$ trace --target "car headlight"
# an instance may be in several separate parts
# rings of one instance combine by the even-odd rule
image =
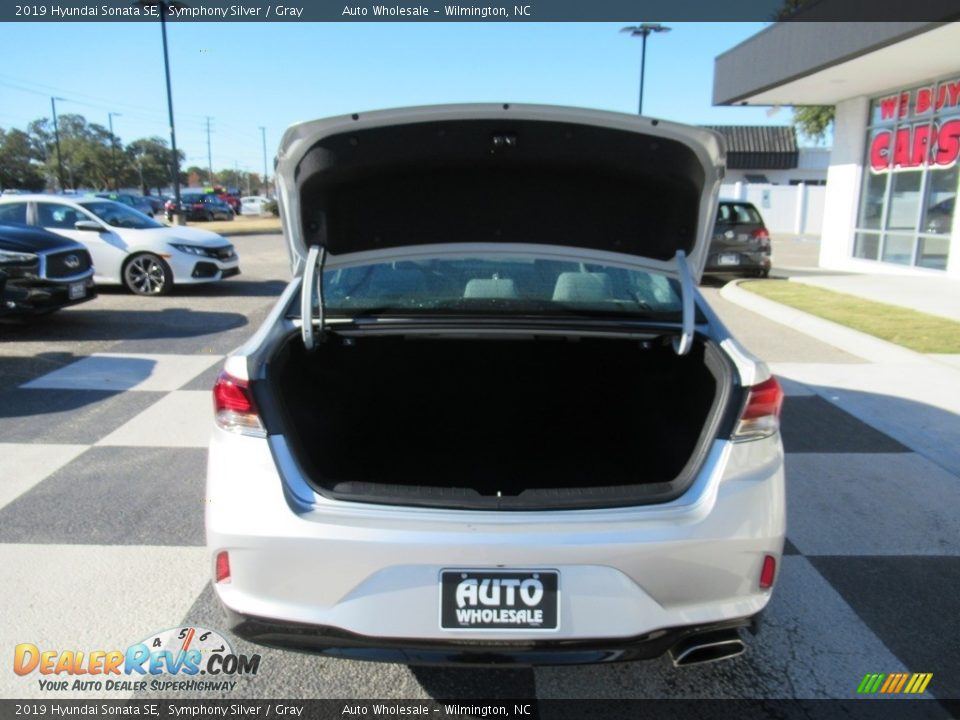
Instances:
[[[203,257],[211,257],[209,252],[205,247],[185,244],[179,244],[171,243],[171,246],[182,252]]]
[[[0,262],[23,263],[32,263],[37,261],[38,258],[37,254],[14,251],[4,250],[0,250]]]

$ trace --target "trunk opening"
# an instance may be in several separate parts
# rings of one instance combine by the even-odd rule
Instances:
[[[283,433],[305,476],[318,492],[335,498],[378,503],[485,509],[586,508],[666,502],[680,495],[692,482],[714,437],[731,421],[732,369],[716,347],[699,337],[687,356],[677,357],[666,338],[644,341],[635,338],[489,337],[344,336],[332,333],[313,353],[305,351],[298,335],[290,338],[271,361],[269,387],[257,384],[263,399],[269,433]]]

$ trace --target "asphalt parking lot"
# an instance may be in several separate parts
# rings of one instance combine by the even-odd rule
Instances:
[[[163,629],[186,624],[222,629],[225,620],[208,584],[208,564],[203,547],[205,444],[211,421],[209,390],[224,355],[253,333],[290,276],[281,236],[234,237],[244,274],[219,284],[178,291],[166,298],[143,298],[105,289],[97,300],[31,323],[0,326],[0,593],[5,619],[0,628],[0,648],[31,642],[51,648],[121,648]],[[252,698],[500,698],[853,698],[865,673],[932,672],[929,697],[960,698],[960,523],[960,483],[955,472],[831,401],[830,391],[808,380],[822,369],[867,367],[868,361],[741,308],[720,296],[718,283],[710,283],[702,291],[741,341],[787,377],[783,427],[788,483],[788,543],[780,577],[761,632],[740,658],[714,665],[673,668],[668,659],[620,665],[526,669],[443,669],[354,662],[260,648],[236,640],[234,650],[263,655],[258,675],[240,679],[232,696]],[[9,698],[48,697],[34,678],[1,673],[0,695]]]

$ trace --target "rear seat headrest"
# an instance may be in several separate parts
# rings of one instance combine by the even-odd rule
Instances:
[[[476,278],[467,282],[464,292],[464,298],[519,298],[514,280],[509,278],[492,278],[488,279]]]
[[[611,277],[606,273],[572,272],[565,272],[558,275],[553,295],[553,301],[577,301],[584,302],[613,300]]]

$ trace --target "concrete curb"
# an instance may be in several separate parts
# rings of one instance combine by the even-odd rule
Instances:
[[[936,363],[932,359],[923,354],[880,339],[873,336],[818,317],[760,296],[738,287],[740,280],[726,284],[720,291],[721,296],[734,303],[774,321],[792,328],[850,354],[871,362],[900,363]]]

